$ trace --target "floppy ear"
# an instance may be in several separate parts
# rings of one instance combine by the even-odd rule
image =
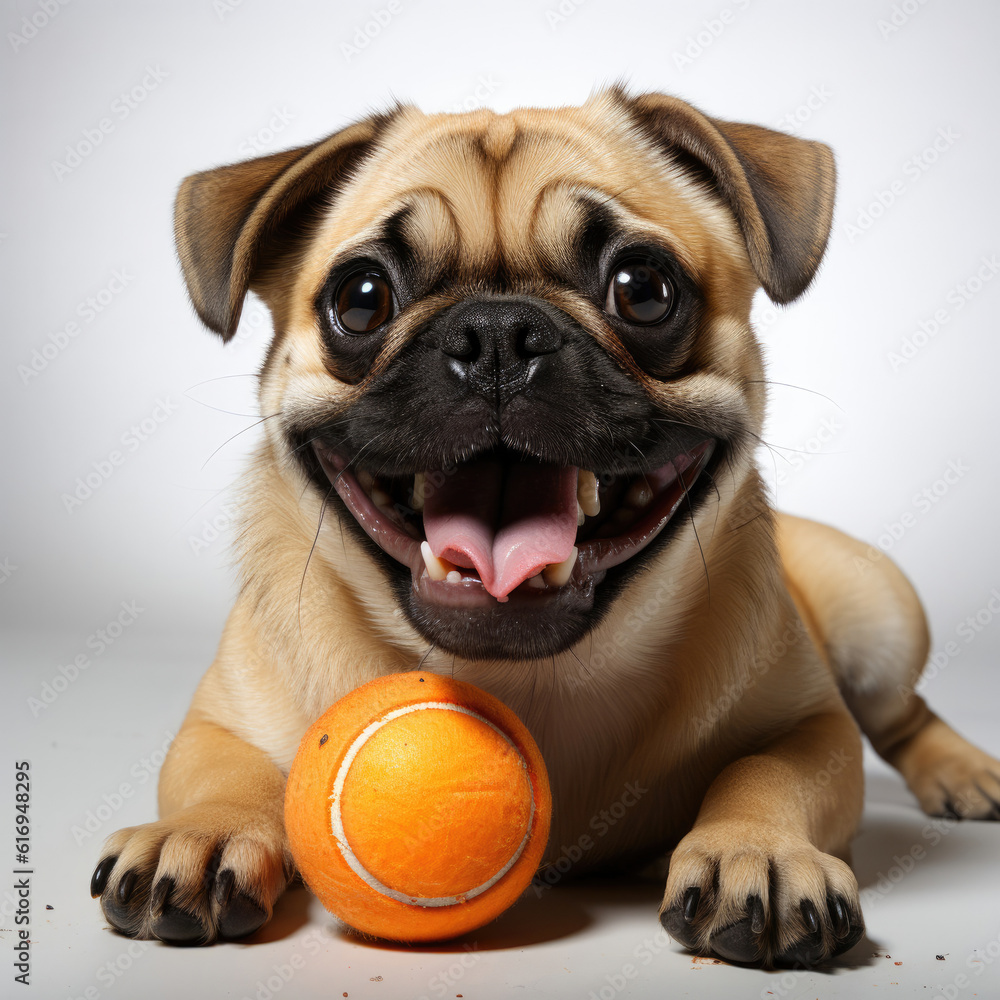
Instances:
[[[304,209],[329,196],[350,174],[352,169],[373,146],[386,118],[375,116],[310,145],[191,175],[182,182],[176,199],[174,216],[176,245],[191,300],[201,320],[227,342],[235,334],[246,294],[257,274],[287,248],[287,233]]]
[[[835,169],[832,151],[824,144],[795,137],[756,125],[729,122],[707,117],[678,98],[657,94],[648,94],[627,100],[646,133],[671,157],[703,179],[707,179],[732,210],[746,244],[750,261],[763,288],[774,301],[785,304],[800,295],[812,280],[825,251],[831,225],[835,190]]]

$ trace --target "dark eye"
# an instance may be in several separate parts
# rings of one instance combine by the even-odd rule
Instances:
[[[676,297],[673,283],[656,262],[646,257],[625,259],[614,268],[608,288],[605,309],[609,313],[635,325],[651,325],[665,320],[672,311]]]
[[[346,332],[352,334],[364,334],[373,332],[392,316],[392,293],[387,278],[377,271],[356,272],[345,278],[337,290],[334,303],[334,311],[338,325]]]

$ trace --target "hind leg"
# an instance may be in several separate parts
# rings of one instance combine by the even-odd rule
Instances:
[[[964,818],[1000,819],[1000,761],[970,743],[930,710],[923,698],[914,691],[926,661],[930,642],[925,617],[917,595],[901,571],[882,553],[873,558],[870,547],[828,526],[783,514],[777,520],[779,547],[788,588],[812,636],[835,675],[844,700],[881,757],[898,770],[926,813]]]

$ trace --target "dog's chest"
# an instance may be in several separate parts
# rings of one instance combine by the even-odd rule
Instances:
[[[671,745],[669,720],[650,710],[650,692],[636,685],[589,683],[578,687],[547,684],[536,678],[534,684],[491,683],[482,677],[476,682],[489,688],[518,713],[534,736],[545,760],[553,796],[553,821],[545,863],[566,865],[569,858],[576,873],[625,854],[669,847],[690,824],[697,801],[690,782],[676,781],[675,745]]]

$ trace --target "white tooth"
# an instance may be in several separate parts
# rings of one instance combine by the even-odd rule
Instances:
[[[624,502],[627,505],[634,508],[641,509],[649,505],[653,498],[653,491],[644,480],[639,480],[633,483],[626,494]]]
[[[447,583],[452,584],[456,584],[461,583],[463,578],[461,573],[457,570],[450,570],[445,577]]]
[[[392,502],[390,494],[376,486],[371,489],[370,495],[373,502],[380,507],[391,507]]]
[[[588,470],[580,469],[578,475],[578,484],[577,493],[578,501],[583,511],[586,516],[595,516],[600,513],[600,503],[598,491],[598,482],[594,473]]]
[[[424,494],[426,477],[424,473],[418,472],[414,478],[412,501],[412,508],[417,511],[423,510],[424,505],[425,496]]]
[[[527,587],[534,589],[545,589],[546,584],[541,573],[527,579]]]
[[[578,500],[577,513],[577,523],[578,527],[583,525],[585,522],[585,513]]]
[[[374,482],[373,477],[370,473],[365,470],[358,470],[356,477],[361,486],[366,493],[370,493]]]
[[[434,555],[428,542],[425,539],[421,544],[420,549],[428,574],[432,580],[438,581],[446,579],[449,572],[455,568],[445,560],[440,559]]]
[[[578,556],[578,548],[574,546],[568,558],[563,562],[546,566],[542,572],[545,581],[549,586],[562,587],[569,579]]]

